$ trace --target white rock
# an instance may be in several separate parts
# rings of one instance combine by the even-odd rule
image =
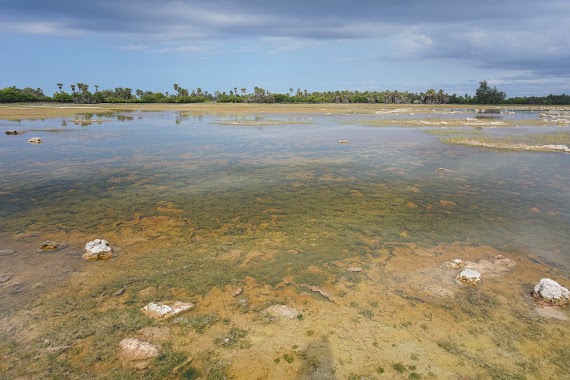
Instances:
[[[547,278],[542,278],[539,282],[534,288],[532,294],[534,297],[539,298],[548,302],[558,304],[565,304],[570,302],[570,293],[568,289],[562,286],[554,280]]]
[[[85,247],[85,253],[81,256],[86,260],[99,260],[97,259],[107,260],[112,257],[112,251],[110,246],[107,240],[101,239],[95,239],[95,240],[88,242]]]
[[[92,253],[99,253],[112,251],[107,240],[101,239],[96,239],[92,241],[87,243],[85,247],[86,250]]]
[[[33,137],[28,140],[28,142],[35,144],[40,144],[42,142],[41,138],[37,137]]]
[[[121,359],[128,364],[133,366],[138,369],[146,369],[150,364],[151,360],[159,355],[159,350],[155,345],[135,338],[127,338],[120,341],[119,345],[120,347],[120,352],[119,354]]]
[[[262,313],[268,314],[277,317],[282,317],[286,318],[293,319],[299,316],[300,315],[298,311],[296,309],[289,307],[285,305],[276,304],[270,306],[262,311]]]
[[[472,269],[465,269],[458,275],[458,279],[463,282],[474,285],[476,285],[480,282],[481,278],[481,274],[479,272]]]
[[[156,303],[152,302],[142,308],[143,312],[151,317],[158,319],[163,319],[172,317],[194,307],[194,304],[190,303],[186,303],[179,301],[172,302],[164,301],[162,303]]]

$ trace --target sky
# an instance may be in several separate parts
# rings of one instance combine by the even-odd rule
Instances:
[[[451,0],[348,1],[326,0],[295,0],[283,1],[261,0],[48,0],[0,0],[0,88],[11,86],[41,88],[49,95],[57,91],[56,83],[63,83],[68,92],[71,85],[80,82],[103,89],[119,87],[173,93],[174,82],[185,88],[228,92],[235,87],[252,92],[254,85],[281,94],[299,88],[310,91],[345,90],[394,90],[420,92],[431,88],[452,93],[473,95],[480,81],[485,80],[510,96],[540,95],[570,93],[570,0],[481,0],[475,1]]]

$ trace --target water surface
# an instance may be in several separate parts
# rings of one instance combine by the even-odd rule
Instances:
[[[2,336],[9,344],[0,351],[7,359],[0,369],[10,376],[85,378],[87,371],[95,378],[136,378],[142,374],[117,360],[117,342],[124,337],[141,337],[161,345],[164,356],[142,372],[149,377],[177,376],[191,367],[208,379],[223,373],[242,379],[253,373],[260,378],[333,378],[399,376],[401,363],[405,374],[437,378],[540,378],[541,373],[556,377],[569,369],[561,335],[569,332],[567,322],[547,318],[528,293],[540,278],[549,276],[570,285],[570,155],[557,153],[507,152],[441,144],[437,137],[422,133],[421,128],[371,127],[358,124],[371,115],[264,115],[256,120],[284,121],[284,125],[240,126],[238,121],[254,117],[185,116],[175,112],[133,112],[113,115],[88,115],[94,123],[57,119],[16,123],[0,120],[0,128],[27,130],[26,135],[0,136],[0,273],[11,277],[0,286]],[[206,331],[197,332],[174,322],[154,322],[138,311],[148,302],[165,299],[193,301],[198,307],[187,316],[214,316]],[[477,263],[491,262],[500,253],[517,265],[507,271],[491,268],[479,287],[465,287],[453,280],[457,271],[445,269],[444,262],[459,257]],[[108,239],[116,252],[109,262],[85,262],[79,257],[84,243],[98,237]],[[293,321],[265,320],[258,311],[277,302],[302,310],[303,318]],[[229,349],[215,345],[216,339],[233,327],[245,330],[251,344]],[[37,248],[47,239],[63,243],[58,252],[37,252]],[[54,355],[45,349],[55,346],[70,347]],[[34,135],[43,138],[40,146],[25,142]],[[237,125],[218,125],[224,120],[238,120]],[[556,309],[558,316],[568,317],[567,309]],[[309,289],[316,286],[330,298]],[[540,126],[520,128],[521,134]],[[120,288],[127,289],[122,295],[112,295]],[[502,119],[521,115],[493,115]],[[459,117],[475,116],[464,110]],[[513,133],[509,128],[492,133]],[[244,292],[234,297],[237,287]],[[197,360],[184,364],[187,357]]]

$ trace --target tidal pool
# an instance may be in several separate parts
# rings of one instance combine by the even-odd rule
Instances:
[[[548,277],[570,287],[570,155],[561,153],[508,152],[442,144],[437,137],[422,132],[422,128],[377,127],[360,124],[375,115],[303,114],[223,117],[166,112],[128,112],[20,122],[0,121],[1,130],[26,130],[24,135],[0,137],[0,364],[2,378],[58,379],[221,378],[246,379],[379,379],[388,378],[533,379],[564,378],[570,372],[569,309],[543,305],[529,295],[539,278]],[[125,338],[138,338],[156,345],[161,354],[141,370],[119,358],[119,342]],[[192,301],[196,307],[176,318],[155,321],[139,310],[151,301]],[[115,252],[110,261],[85,262],[80,257],[84,244],[95,238],[107,238]],[[466,286],[454,279],[460,271],[445,264],[458,257],[483,274],[478,286]],[[291,319],[260,312],[275,303],[296,309],[300,315]],[[50,253],[37,250],[45,239],[61,243],[61,249]],[[516,130],[520,133],[547,128],[538,124]],[[44,141],[38,145],[28,144],[27,139],[37,136]],[[505,127],[490,133],[514,133]],[[464,109],[460,117],[475,116]]]

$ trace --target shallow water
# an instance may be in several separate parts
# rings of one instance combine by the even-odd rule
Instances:
[[[265,115],[259,119],[282,120],[287,124],[261,127],[215,124],[230,117],[188,116],[173,112],[136,112],[92,117],[93,123],[57,119],[18,123],[0,121],[0,128],[28,130],[23,136],[0,136],[0,273],[11,277],[0,285],[1,338],[9,342],[0,352],[6,358],[0,368],[8,377],[55,378],[83,378],[88,371],[94,378],[180,377],[192,368],[208,379],[224,372],[235,378],[329,378],[411,376],[442,378],[555,378],[568,372],[567,345],[568,322],[544,317],[539,304],[528,296],[534,283],[548,275],[570,286],[570,154],[505,152],[441,144],[437,137],[422,133],[420,128],[366,127],[357,123],[371,115]],[[193,301],[198,307],[187,315],[216,315],[217,322],[200,334],[174,322],[153,322],[138,311],[148,302],[165,299]],[[140,337],[161,345],[163,355],[146,370],[137,372],[117,360],[118,340],[127,337]],[[479,287],[465,287],[453,281],[456,271],[441,268],[444,263],[459,256],[481,266],[501,253],[517,265],[505,272],[488,263]],[[98,237],[108,239],[116,252],[109,262],[85,262],[79,257],[84,243]],[[305,318],[293,321],[265,320],[258,312],[273,303],[283,303],[301,309]],[[249,347],[227,349],[214,344],[231,326],[248,331]],[[62,243],[62,250],[38,253],[37,248],[47,239]],[[315,285],[330,295],[329,299],[307,288]],[[25,142],[34,135],[43,138],[39,146]],[[52,346],[70,347],[56,354],[45,351]],[[568,318],[568,310],[563,308],[556,315]],[[112,295],[119,288],[126,288],[124,295]],[[244,294],[232,297],[239,286]],[[460,332],[452,335],[450,324]],[[183,364],[188,356],[197,360]],[[357,266],[362,272],[346,271]]]

